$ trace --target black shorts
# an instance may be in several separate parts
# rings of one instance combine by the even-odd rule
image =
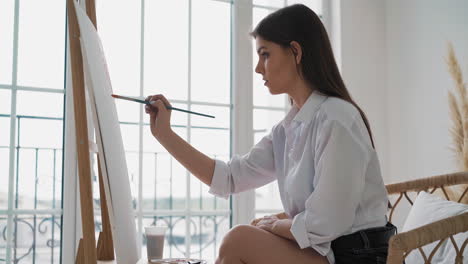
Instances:
[[[375,264],[386,263],[388,251],[388,244],[390,237],[396,234],[396,227],[390,223],[387,223],[387,225],[383,227],[379,227],[361,230],[351,234],[340,237],[333,241],[332,242],[331,246],[333,250],[336,264]]]

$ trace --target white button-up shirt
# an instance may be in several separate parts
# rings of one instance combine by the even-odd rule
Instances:
[[[334,256],[331,247],[331,242],[338,237],[363,229],[385,225],[388,199],[386,189],[384,185],[376,152],[372,147],[369,134],[358,110],[351,104],[341,99],[326,96],[314,91],[301,108],[293,107],[283,120],[273,127],[271,133],[258,142],[247,155],[234,157],[227,163],[216,159],[214,174],[209,193],[226,198],[231,194],[257,188],[277,179],[284,211],[293,219],[291,232],[301,249],[311,247],[320,254],[327,257],[330,263],[334,263]]]

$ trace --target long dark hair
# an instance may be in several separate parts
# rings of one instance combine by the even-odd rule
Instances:
[[[359,111],[368,131],[372,145],[375,148],[371,130],[368,120],[364,113],[351,97],[343,81],[336,64],[329,39],[326,30],[319,17],[310,9],[304,5],[300,4],[295,4],[278,10],[270,14],[261,21],[256,27],[251,34],[255,38],[258,36],[265,40],[278,44],[284,48],[292,48],[290,44],[294,41],[298,42],[302,49],[302,54],[300,66],[303,78],[318,91],[323,94],[345,100],[355,106]]]

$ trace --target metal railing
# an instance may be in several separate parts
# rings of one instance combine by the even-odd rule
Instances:
[[[12,210],[2,210],[2,202],[9,202],[0,200],[0,263],[6,262],[8,219],[9,214],[13,216],[11,255],[11,263],[60,263],[61,245],[62,210],[61,206],[62,188],[62,176],[58,172],[62,163],[62,148],[43,148],[22,146],[18,136],[15,148],[16,164],[14,182],[14,206]],[[153,181],[153,194],[145,194],[144,199],[138,202],[135,193],[133,200],[136,224],[139,217],[143,226],[151,225],[156,223],[163,223],[169,227],[166,239],[166,247],[167,257],[183,257],[187,251],[186,240],[191,240],[189,254],[194,257],[212,259],[216,254],[223,231],[229,230],[231,213],[229,202],[220,205],[218,198],[209,198],[202,195],[202,186],[200,182],[200,194],[196,197],[191,197],[188,205],[192,208],[185,208],[181,210],[177,204],[184,204],[181,200],[188,197],[180,198],[174,197],[173,192],[174,174],[170,169],[168,180],[171,186],[169,190],[161,195],[157,193],[156,170],[154,176],[145,178]],[[51,173],[44,175],[39,173],[38,169],[43,155],[52,155]],[[40,196],[38,192],[40,188],[39,183],[49,177],[52,184],[52,194],[45,198]],[[95,195],[94,200],[96,220],[95,224],[96,236],[101,230],[100,208],[99,195]],[[55,120],[62,122],[62,118],[53,118],[17,115],[17,136],[21,131],[21,119],[28,118]],[[20,170],[26,166],[35,168],[29,176],[35,180],[21,183],[21,175]],[[174,159],[164,152],[143,152],[143,154],[153,156],[154,167],[158,167],[158,156],[167,155],[171,164]],[[141,231],[143,227],[138,226],[141,247],[146,248],[146,241]],[[33,161],[29,163],[22,159],[26,152],[33,153]],[[98,177],[93,175],[93,185],[98,185]],[[23,183],[27,185],[30,191],[21,191]],[[190,226],[190,235],[186,231],[186,220]],[[8,149],[8,146],[0,146],[0,149]],[[135,210],[139,206],[143,206],[143,210]],[[1,114],[0,117],[10,117]],[[130,151],[126,154],[136,154]],[[22,203],[31,202],[27,205]]]

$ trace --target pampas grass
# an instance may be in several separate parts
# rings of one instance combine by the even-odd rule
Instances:
[[[451,148],[455,155],[458,167],[463,167],[464,165],[462,161],[464,144],[464,133],[462,123],[463,125],[462,119],[463,121],[458,105],[457,100],[453,93],[450,90],[448,93],[449,104],[450,116],[452,120],[452,126],[450,129],[450,133],[452,137],[452,144]]]
[[[448,54],[447,63],[449,72],[455,84],[455,92],[448,91],[449,111],[452,122],[452,126],[450,129],[450,133],[452,137],[452,146],[451,148],[454,153],[455,159],[460,171],[468,171],[468,107],[467,86],[463,81],[462,71],[456,58],[452,43],[448,43]],[[451,199],[454,197],[459,197],[468,185],[461,185],[448,188],[447,192]],[[460,202],[467,204],[468,202],[468,197],[465,195],[464,199]]]
[[[447,63],[449,70],[449,72],[455,84],[455,94],[449,91],[448,95],[449,103],[450,115],[452,122],[452,127],[450,131],[452,136],[452,149],[454,152],[457,163],[462,171],[468,171],[468,105],[467,88],[464,83],[461,69],[456,58],[452,44],[449,42],[448,49],[448,54]]]

